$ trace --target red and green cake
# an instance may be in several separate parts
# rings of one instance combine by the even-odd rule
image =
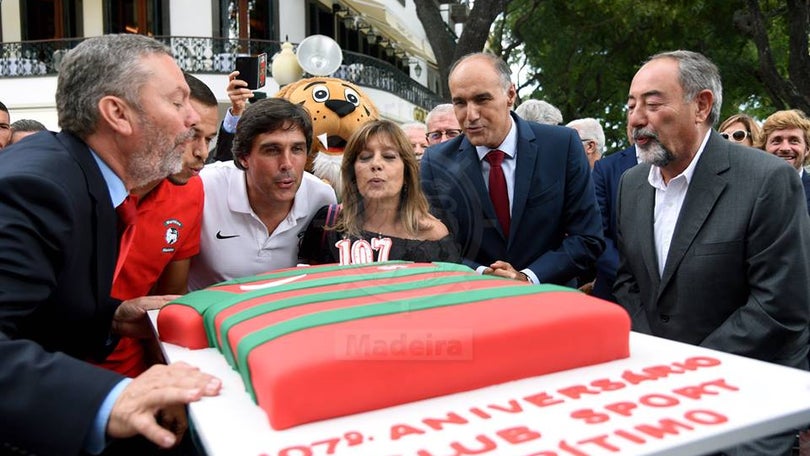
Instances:
[[[465,266],[446,263],[391,262],[346,266],[330,265],[291,269],[226,282],[188,294],[165,306],[157,317],[161,340],[193,349],[217,347],[242,377],[249,393],[267,414],[272,428],[283,429],[309,422],[366,411],[627,357],[629,353],[629,317],[619,306],[555,285],[534,285],[477,274]]]

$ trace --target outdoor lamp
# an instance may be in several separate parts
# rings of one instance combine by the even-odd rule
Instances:
[[[297,81],[303,77],[303,70],[300,65],[297,57],[293,50],[293,45],[287,41],[281,44],[281,51],[274,56],[272,64],[272,75],[276,82],[281,86]]]

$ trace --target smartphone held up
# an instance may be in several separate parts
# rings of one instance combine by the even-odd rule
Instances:
[[[267,56],[265,52],[257,55],[243,56],[238,56],[236,59],[235,68],[239,73],[238,79],[246,81],[248,85],[247,88],[251,90],[255,90],[263,87],[266,83],[267,61]]]

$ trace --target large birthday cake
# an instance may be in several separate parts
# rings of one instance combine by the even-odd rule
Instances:
[[[249,393],[267,414],[272,428],[283,429],[309,422],[366,411],[621,358],[629,356],[629,317],[620,307],[567,288],[551,285],[529,285],[511,280],[478,275],[465,266],[445,263],[392,262],[345,266],[333,265],[289,269],[227,282],[188,294],[165,306],[157,317],[161,340],[192,349],[216,347],[242,377]]]

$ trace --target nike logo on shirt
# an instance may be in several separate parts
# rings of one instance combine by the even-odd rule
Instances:
[[[216,238],[219,239],[226,239],[233,238],[241,236],[237,234],[235,235],[223,235],[220,230],[216,234]]]

